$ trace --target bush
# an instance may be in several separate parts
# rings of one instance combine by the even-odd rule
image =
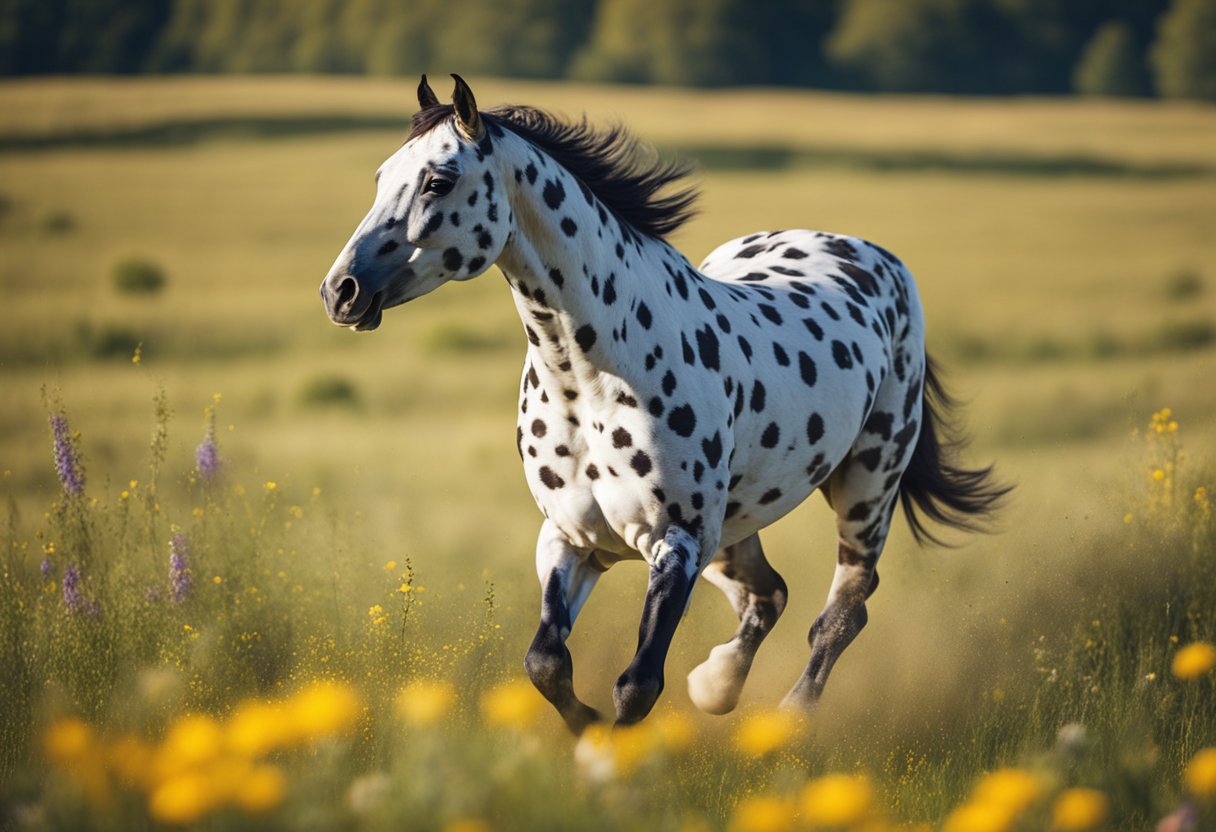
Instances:
[[[1203,293],[1204,287],[1203,279],[1198,272],[1188,269],[1184,269],[1176,272],[1168,277],[1165,288],[1165,294],[1168,299],[1181,301],[1197,297]]]
[[[118,263],[113,269],[112,278],[116,291],[121,294],[140,295],[153,295],[159,293],[166,285],[166,277],[161,267],[150,261],[140,258],[129,258]]]
[[[334,374],[314,376],[303,384],[298,395],[299,403],[305,406],[331,406],[335,405],[353,407],[361,404],[361,398],[355,384],[345,377]]]
[[[53,210],[42,216],[39,222],[39,226],[44,233],[55,234],[66,234],[75,230],[77,224],[75,219],[69,212],[58,210]]]

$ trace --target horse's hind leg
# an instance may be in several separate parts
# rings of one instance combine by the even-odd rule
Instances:
[[[714,714],[725,714],[735,708],[758,647],[773,627],[785,607],[787,596],[786,583],[765,559],[758,535],[754,535],[721,550],[702,575],[725,594],[737,613],[740,623],[731,640],[712,649],[707,660],[692,670],[688,677],[689,696],[700,710]]]
[[[575,551],[552,523],[545,521],[537,543],[537,568],[542,588],[541,619],[536,635],[525,657],[525,667],[534,685],[557,709],[571,731],[579,735],[588,724],[601,718],[597,711],[581,702],[574,693],[572,659],[565,642],[576,618],[601,572],[589,563],[586,556]]]
[[[808,710],[818,701],[833,665],[867,622],[865,602],[879,584],[876,566],[888,534],[898,494],[901,475],[909,463],[919,427],[914,419],[903,416],[906,386],[889,381],[880,388],[873,412],[847,459],[832,473],[823,490],[837,515],[838,543],[837,567],[826,605],[809,631],[810,660],[801,677],[782,703],[786,706]]]

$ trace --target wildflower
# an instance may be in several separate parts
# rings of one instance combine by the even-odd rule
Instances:
[[[481,699],[481,709],[486,722],[490,727],[500,727],[527,728],[539,714],[544,703],[539,694],[527,679],[514,679],[498,686],[484,694]]]
[[[222,582],[222,576],[216,575],[212,578],[212,582],[216,585],[220,585]]]
[[[771,710],[754,713],[743,719],[734,733],[734,744],[743,753],[753,757],[759,757],[769,753],[785,744],[795,736],[800,727],[799,719],[787,711]]]
[[[268,492],[272,492],[276,491],[278,487],[277,482],[273,481],[267,481],[264,485],[265,490]]]
[[[479,818],[461,818],[449,821],[443,826],[443,832],[492,832],[493,826],[486,820]]]
[[[50,581],[53,575],[53,565],[49,557],[44,557],[40,564],[40,573],[44,581]]]
[[[62,412],[50,416],[49,421],[52,430],[56,470],[64,491],[70,496],[82,493],[85,485],[84,473],[80,465],[76,445],[76,437],[71,434],[66,417]]]
[[[450,710],[456,699],[456,691],[450,683],[416,680],[403,688],[395,699],[395,711],[406,723],[417,726],[431,725],[441,720]]]
[[[942,832],[1005,832],[1009,830],[1014,820],[1014,815],[1007,806],[978,802],[967,802],[951,812],[942,828]]]
[[[1196,753],[1184,771],[1184,778],[1188,791],[1194,796],[1209,800],[1216,799],[1216,747],[1207,747]]]
[[[659,745],[668,752],[682,752],[691,746],[695,738],[695,730],[691,720],[684,714],[674,711],[669,711],[652,717],[648,723]]]
[[[755,796],[746,798],[737,805],[728,826],[729,832],[786,832],[795,828],[793,807],[788,799],[774,796]]]
[[[1103,792],[1088,788],[1070,788],[1062,792],[1056,799],[1052,807],[1052,829],[1062,832],[1083,832],[1097,828],[1105,821],[1109,814],[1109,800]]]
[[[287,783],[285,776],[277,766],[266,764],[255,766],[237,787],[235,796],[237,804],[247,812],[260,814],[272,810],[282,803],[286,793]]]
[[[812,823],[827,826],[851,826],[859,823],[871,814],[873,794],[869,782],[864,776],[853,776],[842,774],[833,774],[809,781],[802,794],[803,818]]]
[[[1038,798],[1042,791],[1042,784],[1036,776],[1024,770],[1015,768],[1005,768],[985,775],[976,785],[972,798],[974,802],[1002,806],[1008,809],[1015,815],[1025,810]],[[1070,736],[1061,738],[1061,744],[1075,740]],[[1061,728],[1061,734],[1066,733]]]
[[[43,748],[48,759],[60,765],[71,765],[85,758],[93,748],[94,738],[92,730],[88,724],[76,717],[69,717],[57,721],[48,728],[43,739]]]
[[[188,548],[185,537],[179,533],[174,533],[171,538],[170,543],[169,576],[172,600],[176,603],[181,603],[189,595],[192,585],[192,574],[187,561]]]
[[[397,562],[394,560],[389,560],[384,566],[385,570],[390,572],[395,570],[397,566]]]
[[[201,714],[189,714],[178,718],[170,728],[158,753],[155,768],[162,779],[211,761],[219,755],[222,748],[223,734],[219,725],[212,717]]]
[[[349,686],[329,681],[318,681],[307,686],[288,701],[289,723],[301,739],[317,739],[345,733],[352,729],[360,711],[360,706],[357,696]]]
[[[211,481],[218,472],[221,464],[216,441],[215,416],[215,408],[220,400],[220,394],[216,393],[212,404],[205,409],[205,432],[203,440],[197,447],[195,453],[196,468],[205,481]]]
[[[224,743],[229,750],[249,758],[258,758],[286,743],[292,730],[288,722],[289,716],[284,709],[273,704],[251,700],[241,704],[227,722],[224,732]]]
[[[64,571],[62,585],[63,601],[68,610],[73,613],[81,611],[86,608],[87,603],[80,589],[80,576],[79,569],[75,564],[71,564]]]
[[[191,771],[180,776],[169,779],[156,788],[148,798],[148,813],[159,822],[176,825],[186,825],[196,822],[208,813],[215,805],[216,801],[214,792],[208,779],[201,772]]]
[[[1171,671],[1175,677],[1184,680],[1196,680],[1216,668],[1216,647],[1207,642],[1197,641],[1182,648],[1174,655],[1171,666]]]

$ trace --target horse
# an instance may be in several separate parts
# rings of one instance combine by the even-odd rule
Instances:
[[[766,559],[758,533],[820,490],[837,516],[837,564],[826,604],[809,631],[810,662],[781,704],[804,711],[816,705],[835,661],[867,623],[866,601],[878,586],[877,565],[899,501],[918,544],[940,542],[924,521],[980,531],[1007,491],[987,468],[965,468],[956,461],[964,440],[949,417],[954,407],[924,349],[924,316],[911,274],[893,253],[862,239],[808,230],[758,231],[720,245],[697,269],[664,238],[692,216],[695,188],[670,189],[692,172],[687,162],[655,161],[623,127],[598,128],[521,105],[479,110],[470,86],[457,75],[451,104],[441,104],[423,75],[409,138],[378,169],[375,201],[319,287],[331,322],[361,332],[378,328],[385,310],[423,296],[449,281],[471,280],[497,265],[508,284],[528,342],[520,389],[516,442],[530,491],[544,518],[535,550],[541,590],[540,623],[523,663],[530,679],[576,735],[602,716],[576,696],[567,636],[599,577],[618,561],[642,559],[650,569],[635,655],[612,689],[617,725],[635,724],[649,714],[664,686],[665,657],[699,575],[725,593],[739,618],[738,630],[687,676],[690,699],[703,711],[721,715],[735,708],[757,649],[786,607],[787,585]]]

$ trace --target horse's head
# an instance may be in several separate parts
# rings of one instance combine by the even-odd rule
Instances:
[[[426,294],[449,280],[465,280],[479,275],[498,258],[510,234],[510,211],[505,204],[504,184],[494,169],[492,142],[468,85],[457,75],[452,105],[441,105],[423,77],[418,89],[419,109],[410,138],[377,170],[375,201],[321,284],[320,292],[327,313],[335,324],[371,331],[380,324],[383,311]]]

